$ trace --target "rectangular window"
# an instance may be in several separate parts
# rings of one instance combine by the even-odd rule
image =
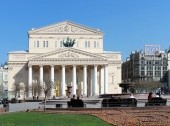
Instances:
[[[145,71],[141,71],[141,76],[145,76]]]
[[[46,48],[48,47],[48,41],[43,41],[43,47]]]
[[[39,47],[39,41],[37,41],[36,47]]]
[[[90,41],[88,41],[88,47],[90,47]]]
[[[46,47],[48,47],[48,41],[46,41]]]
[[[141,70],[145,70],[145,66],[143,65],[141,65]]]
[[[155,71],[155,76],[161,76],[161,71]]]
[[[163,70],[167,70],[167,67],[165,66],[163,66]]]
[[[87,41],[85,41],[85,48],[87,48]]]
[[[153,71],[147,71],[147,76],[153,76]]]

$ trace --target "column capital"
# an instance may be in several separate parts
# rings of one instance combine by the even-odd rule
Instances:
[[[63,67],[67,66],[64,64],[65,65],[60,65]]]
[[[74,64],[71,66],[75,67],[78,65]]]
[[[56,65],[51,64],[50,67],[54,67]]]
[[[45,65],[41,64],[40,63],[39,67],[43,67]]]
[[[28,64],[28,67],[32,67],[33,65],[32,64]]]

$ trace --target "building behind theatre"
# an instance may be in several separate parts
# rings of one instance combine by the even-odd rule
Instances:
[[[7,95],[8,91],[8,87],[7,89],[8,83],[8,69],[7,65],[4,65],[0,67],[0,99],[5,98],[6,98],[8,97],[8,93]]]
[[[123,62],[122,65],[122,77],[123,83],[127,83],[143,81],[160,81],[164,76],[167,72],[168,68],[168,51],[161,51],[159,45],[145,45],[144,50],[145,51],[136,51],[131,53],[129,58],[127,58],[127,61]]]
[[[52,82],[54,86],[50,92],[50,96],[63,96],[63,97],[74,94],[78,95],[89,96],[95,96],[100,94],[117,93],[121,93],[121,90],[118,84],[121,83],[121,52],[105,51],[103,49],[103,34],[100,30],[91,28],[68,21],[63,22],[54,24],[43,27],[37,29],[33,29],[28,32],[28,51],[12,51],[8,53],[8,91],[10,98],[15,97],[25,97],[31,98],[34,96],[44,97],[42,92],[37,93],[33,92],[34,85],[38,84],[42,87],[46,84],[44,83]],[[75,40],[75,44],[71,47],[65,47],[63,44],[67,39],[71,40]],[[21,89],[14,93],[15,85],[18,85],[22,87]]]

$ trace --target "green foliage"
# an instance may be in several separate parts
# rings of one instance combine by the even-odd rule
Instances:
[[[42,113],[24,112],[21,112],[17,113],[12,113],[4,114],[0,115],[0,125],[3,126],[110,126],[109,124],[96,117],[88,115],[72,114],[48,114]]]
[[[158,81],[146,81],[142,82],[136,82],[132,84],[131,83],[131,88],[129,89],[132,93],[136,93],[135,92],[137,93],[146,92],[155,92],[158,88],[162,86],[162,83]]]
[[[67,47],[73,47],[73,46],[75,43],[75,39],[70,39],[68,36],[65,42],[63,41],[65,40],[62,41],[64,46]]]

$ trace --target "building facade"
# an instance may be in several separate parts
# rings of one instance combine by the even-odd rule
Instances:
[[[41,86],[50,81],[53,85],[50,96],[66,96],[72,94],[87,96],[95,96],[100,94],[115,93],[120,93],[121,90],[118,84],[121,82],[121,53],[119,52],[103,51],[103,34],[101,31],[81,25],[68,21],[63,22],[59,23],[36,29],[33,29],[28,32],[29,46],[28,51],[17,51],[8,53],[8,68],[9,83],[8,87],[9,93],[14,90],[16,84],[23,85],[24,89],[24,93],[18,92],[22,95],[25,94],[25,97],[31,97],[37,95],[33,93],[33,84],[37,83]],[[71,39],[71,40],[75,40],[73,47],[65,47],[63,43],[66,42],[67,37]],[[43,94],[39,92],[38,96],[42,96]],[[11,93],[11,98],[14,95]]]
[[[146,45],[144,51],[136,51],[131,53],[129,58],[124,62],[122,64],[122,79],[124,83],[136,82],[143,81],[160,81],[166,73],[168,68],[168,53],[165,51],[160,51],[160,49],[159,45]]]
[[[8,68],[5,64],[4,66],[0,68],[0,99],[3,98],[7,98],[8,96],[8,87],[7,89],[8,83]]]

